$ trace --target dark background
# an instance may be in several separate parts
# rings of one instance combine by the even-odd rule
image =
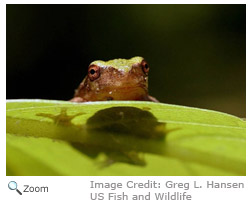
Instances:
[[[246,112],[246,5],[240,5],[7,5],[7,99],[30,98],[68,100],[73,96],[74,90],[85,76],[89,64],[94,60],[108,60],[116,58],[130,58],[134,56],[142,56],[147,60],[150,67],[149,90],[150,94],[162,102],[217,110],[244,117]]]

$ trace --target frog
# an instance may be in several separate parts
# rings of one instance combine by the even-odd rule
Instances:
[[[147,101],[158,102],[158,100],[148,94],[148,77],[150,68],[148,64],[144,58],[139,56],[128,59],[115,59],[107,61],[98,60],[94,61],[89,65],[88,69],[88,73],[75,91],[74,97],[69,101],[81,103],[81,102],[100,101],[120,100],[129,101],[133,100],[140,101]]]

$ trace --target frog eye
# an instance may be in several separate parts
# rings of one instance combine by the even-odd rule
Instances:
[[[150,68],[149,67],[146,61],[144,59],[141,63],[142,68],[143,72],[147,74],[148,73]]]
[[[95,65],[91,65],[88,70],[88,75],[91,81],[95,80],[95,79],[99,78],[100,74],[100,67]]]

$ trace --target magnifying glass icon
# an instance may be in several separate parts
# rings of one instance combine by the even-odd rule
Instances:
[[[8,185],[8,188],[11,190],[16,190],[21,196],[22,194],[17,188],[17,183],[14,181],[10,181]]]

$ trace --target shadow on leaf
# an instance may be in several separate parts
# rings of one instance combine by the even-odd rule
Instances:
[[[143,140],[148,143],[152,143],[152,141],[163,142],[167,132],[165,127],[165,123],[158,122],[156,117],[148,111],[133,107],[111,107],[113,108],[104,109],[97,112],[87,120],[86,127],[88,138],[87,143],[84,144],[80,143],[72,143],[73,146],[83,153],[93,158],[97,157],[99,153],[105,153],[107,160],[101,163],[102,167],[110,165],[116,162],[121,162],[141,166],[147,165],[143,157],[143,151],[141,141]],[[96,139],[96,146],[88,146],[88,142],[92,141],[91,145],[95,144]]]

